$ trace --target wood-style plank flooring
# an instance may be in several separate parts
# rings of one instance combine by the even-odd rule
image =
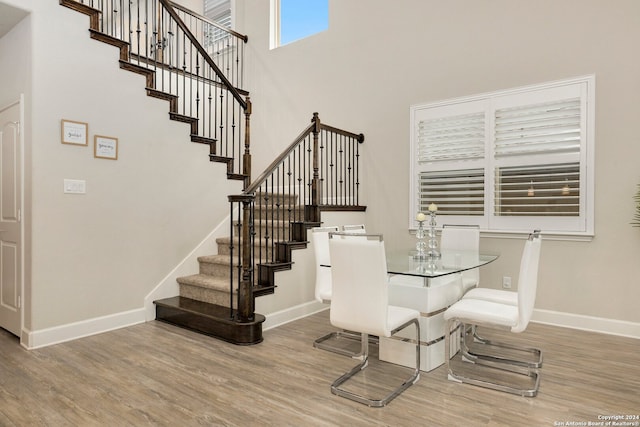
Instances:
[[[312,341],[332,329],[326,311],[265,332],[265,342],[255,346],[240,347],[156,321],[36,350],[28,351],[19,346],[17,339],[0,328],[0,426],[393,426],[553,426],[600,421],[599,416],[640,415],[640,340],[534,324],[523,334],[504,334],[542,349],[545,357],[539,394],[534,398],[526,398],[447,381],[444,366],[422,375],[420,381],[384,408],[371,408],[330,394],[330,383],[357,363],[348,358],[313,348]],[[385,368],[393,375],[408,375],[406,370],[393,365],[372,363],[373,367]],[[640,425],[637,420],[630,420],[631,425]]]

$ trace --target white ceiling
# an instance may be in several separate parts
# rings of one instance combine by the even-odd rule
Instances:
[[[15,25],[28,15],[28,12],[5,4],[0,2],[0,38],[10,31]]]

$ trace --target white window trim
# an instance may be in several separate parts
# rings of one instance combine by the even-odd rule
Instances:
[[[587,75],[574,78],[527,86],[423,104],[412,105],[410,109],[410,136],[411,140],[410,161],[410,206],[408,218],[409,229],[414,231],[417,227],[415,216],[418,210],[417,205],[418,183],[416,165],[417,127],[419,123],[417,113],[425,108],[445,107],[449,106],[456,107],[476,101],[486,101],[487,99],[520,94],[578,84],[584,84],[584,113],[581,119],[586,122],[583,127],[584,133],[584,144],[580,149],[581,181],[585,183],[585,189],[581,198],[581,210],[584,214],[584,225],[582,230],[576,231],[555,230],[545,233],[545,237],[551,237],[566,240],[589,240],[595,235],[595,211],[594,200],[595,178],[595,146],[594,142],[595,130],[595,75]],[[476,218],[469,216],[463,216],[443,215],[438,217],[439,227],[443,224],[476,224],[480,226],[484,236],[500,237],[517,236],[532,231],[525,227],[506,230],[498,229],[490,229],[487,221],[488,213],[484,217]],[[493,173],[485,173],[485,188],[493,188]],[[485,197],[485,212],[491,212],[492,203],[489,197]],[[486,156],[493,156],[491,144],[486,144]],[[493,123],[487,123],[488,128]],[[492,189],[490,196],[494,195]]]
[[[270,0],[270,36],[269,40],[270,44],[270,49],[274,49],[280,46],[280,28],[281,24],[280,19],[280,0]]]

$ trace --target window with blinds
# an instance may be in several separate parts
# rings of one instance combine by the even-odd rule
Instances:
[[[593,234],[593,106],[594,77],[587,77],[521,88],[431,104],[420,105],[411,107],[411,188],[410,225],[414,228],[416,212],[425,212],[431,203],[438,205],[438,215],[446,216],[439,223],[477,224],[487,231],[527,231],[536,228],[555,233]]]
[[[496,185],[494,209],[496,216],[580,216],[580,167],[578,162],[570,164],[524,166],[514,167],[496,168]]]
[[[581,145],[581,109],[580,99],[564,99],[548,103],[528,105],[495,110],[495,157],[517,155],[543,153],[543,154],[560,152],[579,153]]]
[[[484,113],[474,113],[460,116],[438,118],[420,121],[418,125],[418,162],[424,162],[442,160],[484,158],[484,140],[485,126]]]
[[[438,213],[448,215],[484,215],[484,169],[463,170],[424,172],[419,173],[418,211],[425,213],[432,202],[438,206]]]
[[[231,0],[204,0],[204,16],[219,25],[225,28],[230,29],[232,25],[231,6]],[[228,33],[217,26],[205,23],[203,28],[205,43],[205,47],[214,46],[228,37]]]

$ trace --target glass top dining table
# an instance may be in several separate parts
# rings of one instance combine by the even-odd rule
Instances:
[[[426,278],[430,279],[461,272],[483,266],[496,260],[500,256],[496,254],[482,253],[475,251],[446,250],[442,249],[440,258],[415,258],[415,251],[398,251],[394,252],[390,251],[387,254],[387,273]]]

